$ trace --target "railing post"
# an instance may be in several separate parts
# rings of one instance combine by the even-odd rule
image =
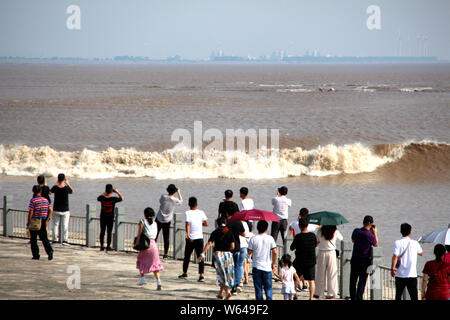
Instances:
[[[3,236],[7,237],[9,236],[13,236],[13,223],[12,214],[9,214],[9,208],[11,201],[12,203],[13,197],[10,195],[5,195],[3,199]]]
[[[380,266],[382,265],[382,248],[380,247],[374,247],[373,250],[373,260],[372,271],[370,275],[369,274],[369,279],[371,282],[370,292],[370,296],[371,300],[382,300],[382,288],[383,284],[381,278],[381,271],[379,267]]]
[[[340,264],[340,282],[339,280],[340,292],[341,298],[346,299],[350,297],[349,282],[350,284],[350,263],[352,252],[352,242],[348,241],[341,241]]]
[[[115,231],[114,246],[117,251],[124,251],[123,227],[121,224],[121,218],[124,214],[124,208],[120,208],[116,207],[115,210]]]
[[[182,216],[183,218],[183,214],[175,213],[174,216],[174,221],[176,221],[176,225],[174,224],[174,259],[183,259],[183,249],[184,243],[183,234],[182,230],[184,230],[184,226]]]
[[[89,247],[95,247],[96,242],[95,229],[95,224],[93,223],[96,211],[96,208],[94,204],[87,204],[86,207],[86,246]]]
[[[176,238],[177,220],[177,214],[174,214],[173,217],[173,228],[172,235],[173,239],[172,240],[172,247],[173,257],[175,260],[176,243],[177,239]]]

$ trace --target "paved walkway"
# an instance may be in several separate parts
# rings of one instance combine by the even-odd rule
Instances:
[[[65,299],[138,299],[164,300],[177,299],[216,299],[218,288],[216,281],[215,269],[209,265],[205,266],[205,276],[206,280],[203,284],[198,282],[197,265],[191,263],[189,267],[189,279],[178,279],[182,266],[182,261],[170,259],[162,260],[165,270],[161,272],[161,278],[164,290],[156,291],[156,283],[153,274],[147,276],[147,284],[143,286],[136,285],[140,277],[136,268],[136,253],[113,252],[100,252],[98,248],[90,248],[72,245],[70,246],[54,245],[54,259],[49,262],[39,240],[41,260],[32,260],[30,246],[27,239],[20,239],[0,237],[0,299]],[[80,289],[69,289],[67,285],[69,277],[73,278],[74,272],[67,272],[72,265],[79,269],[81,277]],[[250,275],[250,282],[239,295],[233,296],[230,300],[254,300],[254,290]],[[273,282],[274,299],[282,300],[281,282]],[[298,293],[299,299],[307,299],[309,292]],[[74,280],[68,283],[75,284]]]

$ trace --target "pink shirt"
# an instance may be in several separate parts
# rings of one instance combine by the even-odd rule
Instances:
[[[283,267],[280,271],[280,275],[282,276],[282,287],[285,288],[294,288],[295,290],[295,285],[294,274],[296,271],[294,267],[292,265],[290,268],[286,266],[287,267]]]

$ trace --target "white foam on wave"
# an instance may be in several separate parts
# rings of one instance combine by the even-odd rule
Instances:
[[[430,91],[434,89],[431,87],[416,87],[414,88],[400,88],[400,91],[403,92],[417,92]]]
[[[334,175],[344,173],[353,174],[365,172],[370,172],[387,163],[396,161],[402,157],[405,145],[401,144],[391,150],[387,156],[380,156],[375,154],[372,148],[359,143],[338,146],[331,144],[306,151],[301,148],[279,150],[279,157],[264,150],[260,150],[258,154],[251,155],[245,152],[235,151],[229,152],[212,150],[199,152],[190,149],[176,148],[166,150],[162,152],[152,152],[140,151],[130,148],[115,149],[111,148],[101,151],[95,151],[87,149],[71,152],[57,151],[48,146],[39,147],[17,146],[6,146],[0,145],[0,173],[7,175],[22,176],[33,176],[44,173],[49,176],[55,176],[62,172],[69,176],[89,179],[123,177],[152,177],[158,179],[179,179],[188,178],[195,179],[214,178],[267,179],[303,176],[301,175],[318,176]]]
[[[294,93],[302,93],[311,92],[315,91],[312,89],[300,88],[296,88],[294,89],[277,89],[276,92],[283,93],[289,92]]]

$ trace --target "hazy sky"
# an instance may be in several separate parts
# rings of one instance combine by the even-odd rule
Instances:
[[[222,48],[226,55],[255,56],[268,55],[277,50],[284,50],[287,54],[302,55],[307,51],[318,50],[320,54],[372,56],[389,55],[417,55],[424,52],[423,42],[418,40],[418,35],[427,37],[426,46],[428,54],[450,60],[450,0],[380,0],[376,1],[354,0],[124,0],[0,0],[0,56],[50,57],[54,56],[73,57],[113,57],[119,55],[148,56],[152,58],[164,58],[177,54],[187,59],[208,59],[211,52]],[[369,15],[365,12],[369,5],[378,5],[381,10],[381,30],[369,30],[365,24]],[[65,12],[70,5],[78,5],[81,10],[81,30],[69,30],[65,23],[70,15]],[[398,39],[399,34],[401,38],[401,50]]]

